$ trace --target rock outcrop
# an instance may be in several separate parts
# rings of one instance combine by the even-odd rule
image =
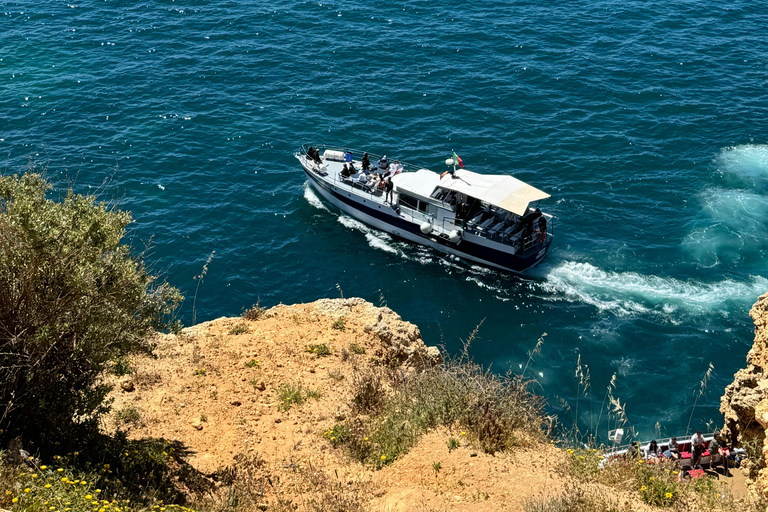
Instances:
[[[760,297],[750,311],[755,327],[755,336],[754,343],[747,356],[747,368],[739,370],[734,377],[734,382],[727,387],[721,401],[720,411],[724,415],[725,425],[722,431],[739,445],[743,446],[748,445],[762,447],[763,457],[768,456],[768,446],[766,446],[766,429],[768,429],[768,293]],[[768,497],[768,469],[759,467],[762,465],[753,460],[747,463],[752,486],[751,491],[763,498]]]

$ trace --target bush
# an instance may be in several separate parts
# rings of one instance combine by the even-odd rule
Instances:
[[[330,356],[332,354],[331,350],[327,345],[323,343],[324,344],[311,344],[306,347],[306,352],[312,353],[320,357]]]
[[[153,330],[167,328],[166,321],[182,298],[177,289],[155,280],[138,257],[133,256],[128,246],[120,243],[131,220],[130,214],[109,207],[92,196],[76,195],[70,189],[61,203],[45,198],[51,185],[38,174],[28,173],[22,176],[0,176],[0,326],[0,443],[4,446],[9,439],[23,433],[25,440],[61,439],[77,425],[94,425],[99,416],[107,410],[104,400],[109,388],[98,383],[98,377],[114,361],[131,352],[152,350],[147,337]]]
[[[322,396],[319,391],[308,388],[306,388],[300,384],[292,384],[282,384],[279,389],[278,392],[279,401],[278,410],[285,412],[291,409],[293,405],[301,405],[311,398],[314,399],[318,399]]]
[[[266,308],[259,306],[258,302],[250,308],[244,311],[241,316],[245,319],[251,321],[256,321],[262,318],[266,310]]]
[[[458,424],[465,428],[471,440],[488,453],[505,450],[543,438],[542,430],[545,420],[542,412],[544,401],[529,391],[526,382],[517,376],[498,377],[471,361],[465,353],[457,359],[449,359],[441,365],[413,374],[398,374],[393,380],[397,386],[389,395],[385,395],[379,378],[375,374],[356,376],[352,412],[364,413],[350,419],[345,425],[345,437],[336,436],[354,458],[378,468],[390,463],[413,446],[423,432],[439,426],[453,427]]]

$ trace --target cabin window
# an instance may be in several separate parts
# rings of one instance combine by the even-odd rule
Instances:
[[[428,207],[428,203],[424,201],[421,201],[414,197],[406,194],[400,193],[399,198],[400,204],[404,205],[412,209],[422,212],[426,212]]]
[[[415,197],[401,193],[399,196],[399,202],[415,210],[419,209],[418,208],[418,201]]]

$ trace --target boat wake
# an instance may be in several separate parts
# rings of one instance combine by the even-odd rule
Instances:
[[[321,200],[312,189],[308,182],[305,182],[303,186],[304,191],[303,194],[304,197],[310,205],[320,210],[329,211],[327,207],[323,203]]]
[[[764,260],[768,255],[768,225],[764,222],[768,215],[768,145],[744,145],[722,150],[714,162],[722,180],[722,185],[705,190],[698,196],[703,215],[694,222],[682,243],[683,248],[693,261],[701,267],[714,267],[721,264],[746,270],[755,273],[765,272]]]
[[[673,323],[680,322],[680,317],[718,314],[727,317],[729,311],[738,310],[740,305],[747,307],[768,288],[768,279],[761,277],[752,277],[749,282],[739,282],[729,279],[714,283],[678,280],[674,278],[644,275],[634,272],[612,272],[603,270],[589,263],[566,261],[548,271],[539,288],[550,294],[547,300],[563,300],[588,304],[600,310],[621,316],[654,315]]]

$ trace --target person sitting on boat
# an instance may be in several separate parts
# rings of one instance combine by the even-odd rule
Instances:
[[[386,154],[385,156],[384,154],[378,162],[378,169],[379,174],[381,174],[388,169],[389,165]]]
[[[394,163],[394,168],[392,174],[393,176],[398,174],[403,171],[403,167],[399,160],[395,160]]]
[[[342,178],[349,178],[351,175],[352,174],[349,169],[346,163],[343,166],[341,173]]]
[[[649,444],[645,451],[645,458],[647,462],[651,463],[655,463],[659,461],[660,450],[656,441],[657,440],[652,440]]]
[[[364,173],[359,173],[358,179],[358,183],[365,187],[365,186],[369,180],[369,178],[368,174]]]
[[[369,171],[370,169],[370,160],[368,154],[369,153],[365,153],[361,161],[362,169],[364,171]]]
[[[672,459],[677,460],[680,458],[680,454],[678,445],[676,437],[672,437],[668,445],[667,450],[663,451],[663,456],[668,459]]]

